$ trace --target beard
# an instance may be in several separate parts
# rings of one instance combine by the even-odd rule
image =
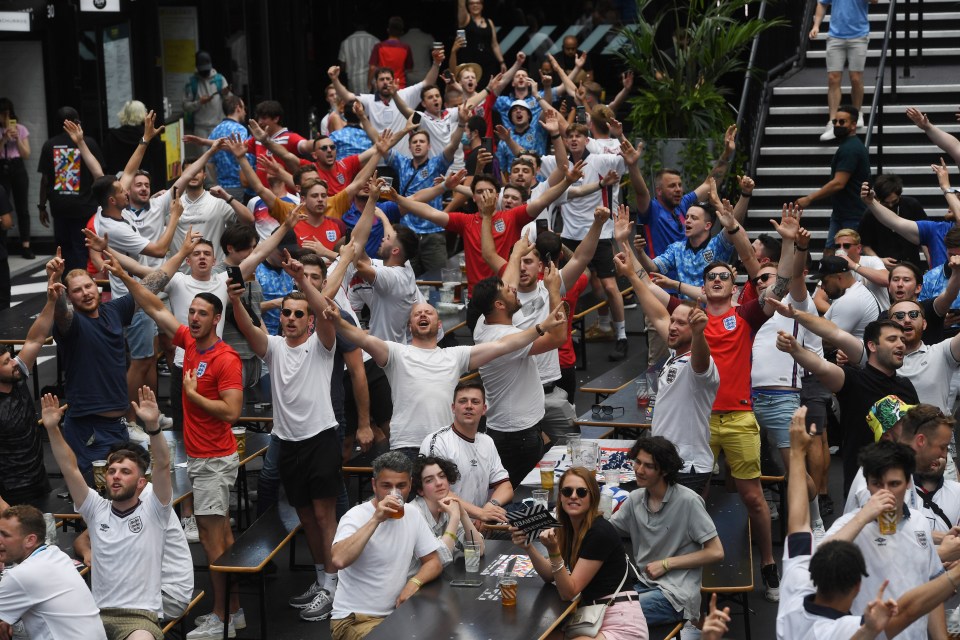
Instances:
[[[112,501],[120,501],[120,502],[128,500],[136,494],[136,485],[128,487],[122,487],[118,490],[114,491],[111,486],[107,486],[108,499]]]

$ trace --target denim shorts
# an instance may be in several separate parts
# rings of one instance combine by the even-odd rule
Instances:
[[[678,622],[684,619],[683,611],[677,611],[658,587],[647,587],[644,583],[638,582],[633,586],[636,592],[648,626],[655,626]]]
[[[756,390],[752,393],[754,413],[761,428],[767,431],[772,443],[779,449],[789,448],[790,444],[789,428],[794,413],[800,405],[799,392],[781,391],[767,392]]]
[[[129,326],[124,329],[125,336],[131,359],[138,360],[150,358],[155,355],[155,338],[158,334],[158,329],[154,320],[142,309],[138,308],[133,317]]]

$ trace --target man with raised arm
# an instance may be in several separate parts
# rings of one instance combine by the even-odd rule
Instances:
[[[47,393],[42,400],[42,420],[48,434],[53,454],[59,466],[75,506],[90,530],[93,557],[97,570],[93,572],[92,590],[108,640],[162,640],[164,636],[158,624],[157,612],[162,610],[161,585],[161,565],[165,532],[172,507],[172,488],[170,450],[159,426],[159,410],[154,392],[144,385],[134,406],[139,418],[145,422],[153,458],[152,491],[145,494],[147,461],[129,449],[120,449],[107,457],[106,482],[106,497],[102,497],[87,485],[72,451],[60,433],[59,423],[65,411],[56,396]],[[131,559],[136,559],[136,579],[128,579]]]
[[[157,323],[159,328],[172,338],[174,345],[184,349],[182,393],[184,441],[188,458],[188,474],[193,487],[194,508],[200,541],[211,564],[234,542],[229,522],[229,493],[236,480],[239,463],[236,440],[231,431],[232,424],[239,418],[243,403],[242,368],[239,356],[217,336],[216,329],[224,310],[220,297],[208,292],[197,293],[190,303],[187,315],[188,325],[182,325],[157,296],[131,277],[112,256],[105,264],[110,273],[123,280],[133,298]],[[226,577],[217,572],[211,572],[214,595],[212,616],[206,618],[187,636],[191,640],[219,637],[223,634],[224,616],[236,612],[239,607],[239,596],[235,593],[231,599],[229,612],[224,609]],[[233,629],[232,614],[228,625]]]

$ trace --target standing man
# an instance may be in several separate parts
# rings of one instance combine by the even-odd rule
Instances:
[[[59,423],[65,411],[56,396],[47,393],[42,400],[42,420],[48,434],[52,451],[62,473],[74,505],[88,526],[95,567],[91,589],[109,640],[136,640],[163,639],[156,612],[162,611],[161,585],[163,548],[166,528],[172,509],[171,453],[159,425],[159,410],[154,393],[145,385],[135,406],[138,416],[145,423],[153,456],[152,492],[145,492],[147,461],[132,450],[122,448],[107,457],[105,499],[87,485],[77,465],[76,459],[60,432]],[[130,573],[131,559],[136,559],[137,580],[123,580]],[[72,630],[66,637],[82,637],[70,618]],[[47,589],[52,585],[46,575]]]
[[[842,228],[857,229],[867,207],[860,199],[860,185],[869,180],[871,172],[869,154],[863,143],[856,134],[859,108],[849,105],[842,105],[832,118],[834,137],[840,140],[838,148],[833,157],[831,164],[831,180],[815,192],[797,199],[796,205],[806,210],[812,202],[826,198],[831,198],[832,210],[828,234],[825,245],[828,249],[833,248],[836,232]]]
[[[818,0],[809,37],[812,41],[818,37],[821,23],[826,13],[826,6],[832,5],[826,49],[826,64],[828,75],[828,102],[829,116],[827,125],[820,137],[821,142],[831,141],[840,136],[836,132],[834,125],[842,110],[839,106],[841,98],[841,82],[844,67],[847,63],[851,89],[851,103],[858,112],[862,106],[864,89],[863,80],[863,72],[867,55],[869,36],[868,3],[876,4],[878,0]],[[858,113],[853,115],[858,129],[864,127],[863,115]]]
[[[407,512],[403,507],[411,488],[412,464],[407,456],[393,450],[374,459],[372,486],[374,498],[349,510],[339,522],[332,551],[333,565],[338,570],[340,584],[334,599],[330,633],[334,640],[360,640],[380,624],[398,606],[417,593],[424,584],[435,579],[441,574],[442,566],[438,552],[439,543],[422,516],[413,507]],[[414,576],[406,578],[412,557],[420,558],[421,566]]]
[[[76,144],[68,133],[62,132],[49,138],[44,144],[40,152],[37,171],[41,173],[38,208],[40,223],[46,227],[50,227],[50,216],[53,215],[55,243],[62,249],[67,271],[86,268],[87,254],[83,239],[82,230],[97,206],[90,192],[93,181],[96,177],[82,160],[82,150],[80,145]],[[57,110],[57,123],[69,121],[79,127],[80,123],[79,113],[73,108],[66,106]],[[95,140],[81,134],[81,138],[92,155],[102,167],[103,155]],[[46,210],[49,202],[50,211]]]
[[[184,87],[183,109],[193,121],[192,131],[198,137],[207,138],[220,121],[223,111],[223,98],[231,94],[229,84],[225,77],[216,71],[212,66],[212,60],[210,54],[204,51],[197,51],[195,58],[196,70]]]
[[[239,136],[244,139],[248,137],[247,129],[243,123],[247,121],[247,113],[244,101],[238,96],[231,93],[223,98],[223,120],[213,128],[210,134],[210,139],[230,138],[235,135]],[[239,164],[228,149],[221,149],[212,158],[218,183],[229,195],[237,199],[243,200],[245,190],[241,182]]]
[[[184,443],[188,457],[188,474],[193,487],[194,508],[200,539],[210,563],[216,560],[234,541],[229,522],[229,493],[236,480],[239,461],[236,441],[230,428],[239,417],[243,403],[242,368],[236,352],[219,338],[215,330],[222,317],[223,304],[220,298],[208,292],[198,293],[191,301],[188,313],[188,325],[182,325],[157,296],[131,277],[114,259],[104,264],[111,274],[123,280],[134,300],[156,321],[159,328],[172,338],[174,345],[184,349],[182,394]],[[187,636],[192,640],[222,637],[225,616],[239,609],[239,595],[233,594],[228,612],[224,610],[226,579],[221,573],[211,572],[214,596],[213,614]],[[233,631],[232,614],[229,625]]]

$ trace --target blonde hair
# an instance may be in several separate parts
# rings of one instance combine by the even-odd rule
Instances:
[[[146,106],[141,102],[137,100],[132,100],[125,103],[122,109],[117,115],[121,125],[125,126],[130,125],[140,125],[144,122],[147,112]]]
[[[835,238],[844,237],[851,237],[856,244],[861,244],[861,238],[859,234],[855,229],[845,228],[840,230],[835,234]]]

